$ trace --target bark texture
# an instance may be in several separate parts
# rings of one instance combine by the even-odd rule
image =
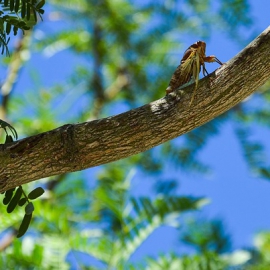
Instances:
[[[33,136],[8,144],[0,144],[0,191],[4,191],[13,187],[42,178],[69,172],[81,170],[121,159],[147,150],[190,131],[195,128],[202,125],[228,110],[243,100],[254,92],[270,78],[270,26],[265,31],[236,56],[206,78],[200,80],[195,99],[190,108],[189,103],[194,85],[189,85],[182,90],[178,90],[154,102],[118,115],[94,121],[77,124],[68,124],[53,130]]]

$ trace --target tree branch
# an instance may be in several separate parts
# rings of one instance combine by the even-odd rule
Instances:
[[[11,63],[9,64],[9,68],[7,76],[0,90],[1,99],[0,110],[0,119],[5,120],[8,107],[8,103],[10,99],[11,93],[18,78],[18,76],[23,64],[27,59],[27,53],[29,53],[29,47],[31,38],[32,30],[27,30],[29,31],[25,31],[24,35],[22,35],[17,44],[15,50],[12,54]]]
[[[190,108],[189,103],[194,85],[188,86],[154,102],[118,115],[94,121],[77,124],[68,124],[51,131],[32,136],[9,144],[0,145],[0,192],[22,184],[42,178],[63,173],[81,170],[121,159],[147,150],[190,131],[225,112],[250,95],[270,77],[270,26],[264,32],[236,56],[208,77],[200,80],[195,99]]]

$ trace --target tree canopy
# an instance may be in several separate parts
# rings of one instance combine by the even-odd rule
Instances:
[[[1,229],[3,236],[0,240],[0,249],[4,254],[0,260],[1,267],[7,269],[36,269],[67,269],[78,266],[84,269],[198,269],[225,269],[236,265],[241,269],[261,269],[268,266],[267,247],[269,232],[259,233],[257,247],[239,251],[231,250],[230,236],[226,234],[222,220],[197,219],[196,213],[209,201],[203,193],[199,196],[181,194],[177,187],[183,179],[165,173],[167,167],[177,166],[181,172],[204,175],[210,168],[201,160],[200,155],[207,143],[219,133],[222,125],[229,123],[233,126],[249,170],[266,179],[270,178],[269,161],[262,158],[266,146],[261,142],[253,141],[251,135],[255,123],[269,129],[268,116],[269,83],[264,84],[270,76],[270,64],[268,51],[270,40],[269,27],[254,40],[254,35],[241,35],[241,28],[253,26],[248,1],[217,1],[214,9],[210,1],[161,2],[151,1],[72,1],[52,0],[47,2],[43,1],[2,1],[3,18],[8,21],[13,11],[16,15],[16,22],[12,20],[14,33],[19,22],[26,22],[38,13],[42,14],[43,21],[37,24],[37,18],[33,20],[34,29],[18,36],[13,48],[9,42],[10,58],[1,57],[7,71],[1,89],[0,120],[7,133],[2,132],[6,142],[0,146],[0,158],[2,165],[0,169],[1,191],[5,191],[1,213]],[[242,51],[219,69],[200,81],[196,97],[190,109],[189,105],[193,84],[164,97],[169,80],[184,51],[184,37],[187,33],[208,40],[215,29],[221,29],[230,38],[241,44]],[[166,254],[150,257],[147,253],[141,261],[134,261],[134,255],[150,235],[163,226],[172,226],[179,232],[179,245],[189,245],[194,252],[184,254],[170,249]],[[3,21],[2,34],[7,35],[11,34],[7,21]],[[82,173],[82,169],[114,161],[119,160]],[[19,230],[19,235],[26,233],[21,239],[15,238],[20,224],[28,224]],[[20,139],[13,142],[12,133],[14,127]],[[134,187],[137,183],[142,186],[138,195]],[[6,48],[5,39],[0,43]],[[24,217],[30,221],[21,223]],[[152,182],[144,179],[153,178]]]

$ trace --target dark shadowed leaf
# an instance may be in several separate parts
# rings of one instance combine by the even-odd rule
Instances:
[[[32,214],[29,215],[25,214],[19,229],[18,231],[17,238],[19,238],[24,235],[28,228],[31,221],[32,215]]]
[[[12,188],[8,190],[4,193],[13,193],[14,192],[16,188]]]
[[[13,29],[14,35],[16,36],[18,32],[18,27],[14,26]]]
[[[3,203],[5,205],[7,205],[9,203],[10,199],[11,198],[5,197],[4,196]]]
[[[11,29],[11,25],[12,24],[8,23],[6,25],[6,34],[10,34]]]
[[[32,213],[34,210],[34,206],[32,202],[31,202],[27,204],[25,208],[25,214],[28,215],[32,215]]]
[[[26,9],[26,17],[28,21],[30,20],[31,16],[31,5],[29,4],[27,4]]]
[[[13,11],[14,9],[14,0],[10,0],[10,11]]]
[[[11,213],[14,210],[18,203],[20,199],[22,194],[22,190],[21,186],[19,187],[18,187],[15,194],[11,200],[8,206],[7,207],[7,213]]]
[[[15,8],[15,12],[18,12],[19,10],[20,4],[20,0],[16,0],[15,6],[14,10]]]
[[[11,135],[6,135],[6,138],[5,143],[9,143],[13,142],[13,139]]]
[[[25,18],[26,12],[26,4],[24,0],[22,3],[21,13],[21,17],[24,18]]]
[[[24,197],[20,199],[18,203],[19,206],[23,206],[27,201],[28,200]]]
[[[39,9],[43,7],[45,3],[45,0],[41,0],[36,6],[36,9]]]
[[[15,189],[16,188],[11,188],[13,189],[8,190],[5,192],[5,196],[3,200],[3,204],[6,205],[9,203],[13,195],[13,193]]]
[[[39,187],[35,189],[30,192],[28,196],[29,199],[33,200],[39,197],[44,193],[44,189],[40,187]]]

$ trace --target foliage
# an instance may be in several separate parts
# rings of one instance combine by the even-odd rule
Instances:
[[[27,231],[31,221],[33,212],[34,210],[34,206],[32,202],[29,200],[33,200],[41,196],[44,192],[43,188],[39,187],[33,190],[27,195],[25,193],[21,185],[17,187],[15,192],[15,188],[10,189],[4,192],[5,195],[3,200],[3,204],[8,206],[6,210],[8,214],[12,213],[15,209],[17,205],[21,207],[25,205],[25,213],[20,226],[18,230],[17,237],[19,238],[23,236],[26,232]]]
[[[164,255],[159,257],[158,260],[154,259],[149,259],[148,261],[148,265],[147,270],[160,270],[164,269],[173,270],[186,270],[201,269],[203,270],[214,269],[218,270],[225,269],[228,265],[225,261],[218,257],[217,254],[208,252],[202,255],[188,256],[184,256],[181,258],[174,254],[169,254],[168,256]]]
[[[267,125],[269,113],[266,108],[253,106],[251,101],[247,101],[225,114],[182,137],[139,155],[88,171],[52,177],[43,180],[42,185],[46,191],[45,196],[35,202],[35,213],[29,231],[20,239],[12,240],[2,253],[0,264],[3,269],[15,269],[19,266],[23,269],[69,269],[70,265],[82,269],[160,269],[225,269],[229,267],[255,267],[255,262],[268,263],[261,248],[257,248],[257,258],[251,250],[241,253],[247,255],[237,263],[232,259],[242,257],[229,250],[229,236],[225,234],[222,223],[214,220],[205,222],[198,220],[204,226],[187,222],[187,215],[198,211],[207,200],[201,197],[179,195],[180,175],[168,180],[163,172],[170,161],[182,171],[204,173],[211,169],[201,161],[200,154],[209,141],[220,133],[226,122],[233,124],[250,168],[262,176],[267,175],[267,161],[260,163],[260,155],[264,149],[249,139],[249,124],[260,116],[260,124]],[[52,0],[49,15],[34,33],[34,48],[51,60],[47,70],[45,65],[37,66],[35,62],[25,68],[27,72],[32,68],[32,85],[20,87],[9,96],[8,114],[23,137],[54,128],[66,122],[80,122],[98,118],[130,109],[163,96],[170,77],[182,56],[184,33],[199,36],[203,39],[210,37],[212,28],[224,29],[229,36],[237,36],[242,27],[251,25],[248,2],[243,0],[217,1],[213,11],[211,1],[185,1],[181,4],[176,1],[74,1]],[[140,263],[133,259],[137,252],[155,231],[161,238],[158,230],[165,226],[173,226],[180,234],[179,246],[187,243],[196,248],[196,254],[185,254],[174,252],[141,259]],[[1,232],[10,234],[10,228],[17,228],[23,213],[16,210],[10,216],[5,213],[5,207],[1,204]],[[255,96],[264,104],[269,97],[268,87]],[[36,198],[31,192],[36,186],[32,183],[24,187],[29,198]],[[63,77],[58,62],[65,68],[69,68],[68,75]],[[61,23],[49,22],[49,18],[58,19]],[[155,194],[149,195],[153,184]],[[140,193],[136,192],[136,186],[141,186]],[[53,86],[49,78],[57,82]],[[60,55],[65,55],[64,62]],[[4,128],[11,128],[4,123]]]
[[[15,128],[13,127],[8,123],[0,119],[0,128],[4,129],[4,130],[6,134],[6,139],[5,141],[6,143],[11,142],[13,141],[13,137],[16,141],[18,139],[18,135]],[[10,135],[8,134],[8,130],[10,131],[12,135]]]
[[[211,220],[211,222],[202,220],[192,220],[188,222],[187,231],[182,233],[181,239],[185,243],[194,247],[201,253],[213,252],[215,254],[220,254],[229,251],[230,247],[230,236],[225,234],[223,224],[221,220]]]
[[[269,268],[270,264],[270,259],[269,254],[270,251],[269,246],[270,240],[270,236],[269,232],[260,232],[256,237],[254,242],[257,249],[251,250],[251,252],[252,256],[250,261],[243,266],[243,269],[252,270],[263,270]]]
[[[7,205],[7,209],[6,210],[8,214],[12,213],[15,209],[17,205],[21,207],[25,205],[25,213],[21,224],[18,230],[17,236],[18,238],[23,236],[26,232],[30,224],[32,218],[32,214],[34,210],[34,206],[32,202],[29,200],[33,200],[41,196],[44,192],[43,188],[39,187],[32,190],[27,196],[22,187],[23,186],[18,186],[20,187],[10,189],[4,192],[3,205]],[[16,140],[18,137],[18,135],[16,131],[11,125],[6,122],[2,120],[0,120],[0,128],[3,128],[6,134],[6,137],[5,144],[8,143],[13,142],[13,136]],[[12,135],[8,134],[7,128],[8,128]]]
[[[40,17],[45,11],[41,8],[45,5],[45,0],[38,1],[36,0],[1,0],[0,3],[1,7],[0,14],[0,49],[2,46],[2,55],[6,51],[8,54],[8,45],[10,38],[6,39],[13,29],[14,36],[16,36],[18,32],[18,29],[22,30],[22,31],[31,29],[37,22],[37,13]]]

